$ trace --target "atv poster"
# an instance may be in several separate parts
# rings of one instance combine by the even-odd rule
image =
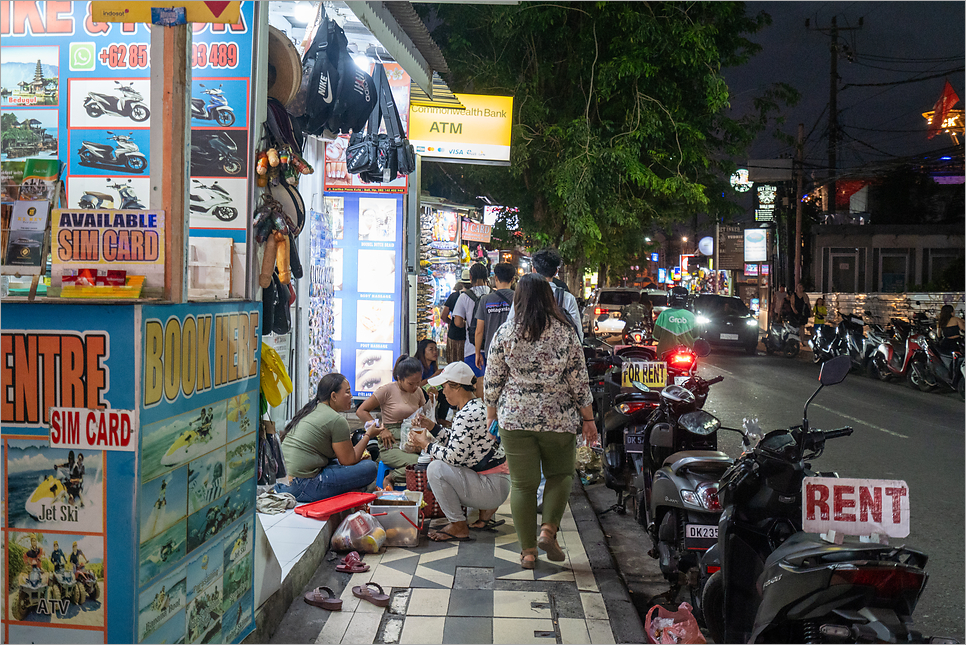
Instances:
[[[143,210],[149,205],[151,104],[150,87],[150,25],[93,22],[90,2],[56,3],[21,1],[4,4],[4,18],[0,25],[0,118],[0,162],[35,157],[59,158],[65,165],[66,208]],[[194,236],[228,237],[237,242],[245,242],[248,204],[250,93],[252,71],[254,2],[242,2],[238,24],[194,24],[192,38],[191,109],[192,142],[190,230]]]
[[[336,370],[348,378],[355,396],[368,396],[380,386],[392,381],[392,367],[400,351],[402,264],[403,197],[365,193],[343,193],[324,198],[329,217],[311,216],[312,234],[331,239],[331,248],[312,248],[313,276],[331,275],[334,291],[331,314],[333,323],[331,336],[326,333],[328,327],[314,326],[310,344],[314,355],[325,354],[318,349],[331,341]],[[326,228],[325,234],[315,228]]]
[[[3,585],[2,641],[7,642],[131,642],[134,626],[116,618],[130,614],[131,606],[122,590],[137,570],[131,545],[135,534],[135,499],[131,494],[136,458],[135,452],[75,447],[50,447],[51,409],[134,410],[136,406],[134,388],[134,308],[112,308],[83,305],[72,306],[67,317],[63,305],[5,304],[0,335],[0,361],[3,384],[13,386],[0,397],[0,417],[4,503],[2,507]]]

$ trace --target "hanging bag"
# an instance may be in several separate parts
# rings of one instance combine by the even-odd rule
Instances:
[[[377,102],[371,110],[365,130],[351,133],[346,153],[347,172],[354,174],[371,174],[379,172],[378,161],[378,140],[380,124],[382,117],[380,104]],[[379,90],[379,80],[377,75],[376,80],[376,90]]]

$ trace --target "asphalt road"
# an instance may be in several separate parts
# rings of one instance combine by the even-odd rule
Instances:
[[[851,425],[855,433],[828,443],[824,454],[814,462],[816,469],[837,471],[841,477],[905,480],[910,488],[912,534],[906,539],[892,539],[927,553],[929,580],[915,613],[917,628],[927,635],[943,635],[966,641],[964,622],[964,526],[964,404],[956,394],[921,393],[901,384],[883,383],[853,372],[840,385],[824,388],[808,408],[811,427],[828,429]],[[699,374],[707,378],[723,375],[726,380],[714,386],[704,408],[719,418],[725,426],[739,427],[743,418],[757,418],[763,431],[801,424],[803,405],[818,386],[819,368],[803,357],[797,360],[762,354],[753,358],[740,353],[716,352],[700,361]],[[667,589],[655,562],[645,554],[650,545],[636,527],[630,507],[627,515],[603,514],[600,522],[638,610],[645,613],[655,595]],[[614,502],[614,493],[597,484],[587,487],[592,504],[600,511]],[[740,454],[739,435],[723,431],[719,433],[719,448],[732,455]]]

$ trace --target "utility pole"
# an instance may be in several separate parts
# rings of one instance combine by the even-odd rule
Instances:
[[[837,66],[837,61],[839,49],[838,39],[840,31],[856,31],[862,28],[864,19],[859,18],[857,27],[838,27],[836,17],[831,17],[831,26],[827,29],[819,27],[814,28],[830,35],[830,82],[828,136],[828,182],[827,187],[830,203],[826,205],[828,210],[834,214],[836,210],[836,192],[838,127],[837,116],[837,83],[838,79]],[[806,29],[810,29],[810,20],[806,19],[805,23]]]
[[[801,282],[802,262],[801,252],[802,242],[802,208],[803,186],[803,159],[804,137],[804,123],[798,124],[798,137],[796,157],[796,173],[797,177],[796,196],[795,258],[794,275],[795,285]]]

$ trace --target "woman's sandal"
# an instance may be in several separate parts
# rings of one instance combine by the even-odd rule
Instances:
[[[362,573],[370,570],[370,565],[363,563],[361,557],[358,552],[354,551],[344,557],[339,565],[336,566],[336,571],[346,573]]]
[[[342,599],[336,597],[331,589],[325,586],[321,586],[312,591],[308,592],[304,595],[304,601],[308,604],[332,611],[341,611],[343,603]]]
[[[539,548],[546,552],[548,559],[552,561],[564,561],[566,557],[556,540],[556,530],[552,529],[547,525],[540,527],[540,534],[537,540],[537,544]]]
[[[390,602],[390,597],[386,594],[381,586],[374,582],[370,582],[363,586],[356,586],[352,588],[353,595],[361,599],[369,602],[377,606],[384,607],[388,606]]]
[[[535,549],[526,549],[521,553],[520,560],[521,567],[525,569],[535,569],[538,558],[537,550]]]

